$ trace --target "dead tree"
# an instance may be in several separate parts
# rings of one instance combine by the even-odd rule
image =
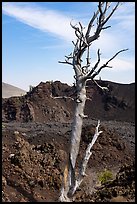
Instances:
[[[93,42],[99,38],[102,31],[112,26],[106,26],[107,23],[112,16],[115,11],[117,10],[121,3],[120,2],[116,2],[112,4],[111,2],[99,2],[97,10],[93,15],[88,25],[86,32],[84,32],[84,28],[80,22],[75,25],[70,24],[73,29],[74,29],[76,37],[76,42],[72,41],[74,48],[73,52],[69,55],[65,57],[65,61],[58,63],[63,63],[71,65],[73,67],[75,74],[74,76],[76,85],[75,84],[76,90],[76,103],[74,116],[74,120],[72,124],[72,132],[71,136],[70,147],[67,164],[65,167],[64,172],[61,190],[61,194],[58,201],[73,201],[73,196],[77,189],[80,185],[84,177],[87,164],[92,153],[91,149],[99,135],[103,131],[99,131],[100,120],[98,122],[92,142],[88,146],[80,168],[77,176],[76,174],[76,160],[78,155],[81,136],[83,119],[88,116],[84,115],[84,110],[86,99],[87,99],[86,94],[86,84],[87,80],[91,80],[99,87],[103,90],[108,88],[102,87],[96,82],[94,78],[100,73],[102,69],[107,68],[111,68],[108,63],[111,61],[120,53],[128,49],[123,49],[119,51],[112,57],[102,65],[100,65],[100,55],[101,57],[100,49],[98,49],[97,54],[97,61],[91,69],[90,54],[89,49]],[[87,56],[85,64],[83,66],[83,55],[85,52]],[[93,26],[95,27],[95,33],[92,32]]]

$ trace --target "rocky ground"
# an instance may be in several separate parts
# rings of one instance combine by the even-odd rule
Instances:
[[[74,86],[69,86],[58,81],[53,82],[41,82],[39,85],[35,87],[25,95],[21,97],[13,97],[2,100],[2,120],[8,122],[12,121],[25,122],[53,122],[58,122],[63,123],[72,119],[74,111],[76,96],[76,91]],[[88,118],[91,119],[110,120],[124,121],[131,122],[135,120],[135,83],[127,84],[120,84],[112,82],[106,81],[98,81],[99,84],[104,87],[109,87],[108,91],[103,91],[97,87],[94,83],[87,82],[87,98],[85,109],[85,115],[88,115]]]
[[[62,178],[63,171],[67,158],[71,133],[71,124],[74,112],[75,98],[76,100],[75,86],[71,87],[58,81],[54,82],[42,82],[22,97],[13,97],[2,100],[2,202],[43,202],[58,201]],[[102,86],[108,87],[110,91],[103,92],[93,83],[87,83],[87,100],[84,114],[88,115],[88,119],[84,119],[80,148],[78,159],[76,166],[78,168],[83,157],[87,146],[92,139],[98,119],[102,120],[100,128],[103,132],[99,137],[93,147],[91,156],[86,171],[87,176],[84,179],[75,195],[75,201],[109,202],[128,201],[134,201],[135,197],[135,168],[134,168],[135,154],[135,83],[129,84],[121,84],[101,80],[97,82]],[[112,179],[109,183],[101,185],[98,176],[106,169],[112,173]]]
[[[66,159],[69,145],[71,130],[71,122],[67,122],[63,123],[59,122],[50,122],[46,123],[34,122],[23,123],[14,121],[12,122],[3,122],[2,127],[2,202],[43,202],[58,201],[61,184],[62,174]],[[93,153],[89,161],[87,172],[87,176],[76,193],[75,198],[76,201],[109,202],[126,201],[134,201],[135,197],[135,171],[134,167],[135,155],[135,126],[134,122],[102,121],[101,122],[100,130],[104,131],[99,137],[93,148]],[[79,165],[87,144],[91,141],[97,121],[89,119],[84,121],[82,136],[80,147],[80,152],[78,157],[77,168]],[[113,181],[109,182],[105,185],[100,185],[98,178],[99,173],[105,169],[107,169],[111,171],[113,175]]]

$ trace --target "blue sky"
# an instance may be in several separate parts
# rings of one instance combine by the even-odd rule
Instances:
[[[19,87],[25,90],[29,90],[29,85],[36,86],[42,81],[45,82],[49,80],[59,80],[64,83],[73,84],[74,80],[73,76],[74,74],[72,67],[69,65],[59,64],[58,61],[64,61],[65,55],[70,54],[73,50],[72,40],[75,40],[74,30],[70,27],[70,20],[74,24],[80,21],[85,27],[87,26],[89,21],[97,7],[97,2],[3,2],[2,5],[2,75],[2,81]],[[118,55],[111,63],[114,68],[110,69],[106,68],[101,71],[100,76],[103,80],[108,80],[120,83],[130,83],[135,81],[135,2],[126,3],[128,2],[122,4],[109,21],[107,25],[111,25],[111,28],[102,31],[101,37],[93,43],[90,49],[90,54],[92,65],[96,62],[97,58],[96,52],[99,47],[101,51],[101,63],[112,57],[116,52],[127,47],[129,50]]]

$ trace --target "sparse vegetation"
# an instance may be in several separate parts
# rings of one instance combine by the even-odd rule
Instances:
[[[98,175],[98,178],[102,185],[103,184],[104,184],[109,181],[113,179],[113,175],[111,171],[106,169]]]
[[[31,92],[32,91],[34,87],[31,85],[29,85],[29,92]]]

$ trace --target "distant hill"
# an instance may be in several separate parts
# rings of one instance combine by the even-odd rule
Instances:
[[[14,96],[20,96],[26,94],[26,91],[12,85],[2,82],[2,98],[8,98]]]
[[[42,82],[25,95],[21,97],[12,97],[8,99],[3,99],[2,102],[3,120],[10,121],[20,121],[25,122],[34,121],[39,122],[58,121],[62,122],[70,120],[73,118],[74,110],[75,103],[74,102],[76,97],[75,94],[75,86],[72,87],[58,81],[53,82]],[[109,89],[109,91],[103,91],[92,82],[87,82],[87,96],[88,98],[86,102],[85,113],[90,119],[112,120],[134,122],[135,120],[135,83],[127,84],[121,84],[108,81],[97,81],[102,86],[107,86]]]

